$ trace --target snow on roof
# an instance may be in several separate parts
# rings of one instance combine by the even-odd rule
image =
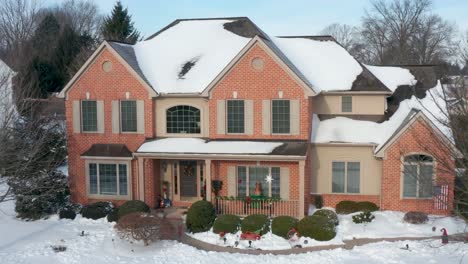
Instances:
[[[365,65],[365,67],[390,89],[393,93],[400,85],[415,85],[417,81],[415,77],[411,73],[408,69],[400,67],[392,66],[377,66]]]
[[[311,141],[314,143],[335,143],[339,142],[346,143],[372,143],[377,145],[376,152],[385,144],[405,121],[412,117],[412,113],[417,113],[411,110],[420,110],[433,122],[436,127],[440,129],[443,134],[447,135],[451,140],[451,131],[444,123],[446,115],[443,109],[445,109],[445,100],[443,100],[441,83],[439,81],[436,86],[426,92],[425,98],[419,99],[413,96],[409,99],[402,101],[397,111],[386,121],[381,123],[377,123],[369,121],[355,120],[343,117],[338,117],[322,121],[320,121],[316,115],[314,118],[315,124],[312,130]]]
[[[191,20],[189,21],[182,21],[157,35],[153,38],[138,43],[133,46],[138,62],[144,74],[154,89],[159,93],[201,93],[209,84],[227,65],[241,50],[250,40],[250,38],[242,37],[223,28],[224,23],[232,22],[232,20]]]
[[[334,41],[321,41],[305,38],[285,38],[277,37],[271,39],[288,58],[302,73],[312,85],[316,92],[324,91],[351,90],[353,83],[363,70],[359,63],[341,46]]]
[[[278,142],[266,142],[244,141],[207,141],[203,139],[195,138],[168,138],[164,139],[160,139],[143,143],[136,152],[151,153],[191,153],[214,154],[269,154],[277,147],[281,146],[284,143]]]

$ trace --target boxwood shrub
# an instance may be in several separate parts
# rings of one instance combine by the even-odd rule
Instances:
[[[131,213],[138,212],[150,212],[150,209],[148,205],[142,201],[138,200],[132,200],[126,202],[119,207],[117,214],[119,219],[124,216]]]
[[[59,211],[59,219],[69,219],[74,220],[76,216],[76,213],[74,209],[70,206],[67,206],[63,208]]]
[[[287,235],[289,231],[293,228],[297,228],[298,219],[288,216],[278,216],[273,219],[271,227],[273,235],[274,234],[280,236],[286,239],[288,239]]]
[[[110,222],[117,222],[118,220],[118,208],[114,208],[108,213],[107,217],[107,221]]]
[[[331,210],[327,209],[322,209],[315,211],[313,215],[316,215],[325,217],[330,220],[330,221],[334,223],[335,226],[339,224],[339,222],[337,214]]]
[[[374,203],[367,201],[363,201],[361,202],[357,202],[357,207],[358,211],[367,212],[373,212],[379,210],[379,207]]]
[[[89,218],[94,220],[102,218],[107,216],[107,214],[111,211],[114,206],[111,202],[104,202],[100,201],[102,202],[98,202],[87,205],[82,208],[81,213],[84,218]]]
[[[380,208],[374,203],[366,201],[360,202],[349,201],[345,200],[340,202],[336,205],[336,212],[339,214],[348,214],[356,212],[371,212],[376,211]]]
[[[407,212],[404,216],[404,221],[413,224],[422,224],[427,222],[428,220],[428,216],[427,214],[422,212],[410,211],[411,212]]]
[[[269,232],[270,227],[269,226],[269,220],[267,216],[266,215],[258,214],[253,214],[255,215],[250,215],[246,217],[242,220],[241,228],[242,232],[251,232],[263,235]]]
[[[228,214],[224,214],[226,215],[218,215],[218,216],[215,220],[213,226],[213,232],[216,233],[222,233],[220,232],[229,233],[235,233],[238,231],[241,224],[241,218],[236,215]]]
[[[335,224],[327,218],[322,216],[316,215],[311,216],[307,216],[300,220],[298,224],[298,229],[299,233],[303,236],[309,237],[319,241],[328,241],[332,239],[336,236]]]
[[[210,202],[203,200],[196,202],[192,204],[187,213],[186,223],[187,229],[191,232],[195,233],[208,231],[213,225],[216,216],[215,214],[215,210],[213,206]]]

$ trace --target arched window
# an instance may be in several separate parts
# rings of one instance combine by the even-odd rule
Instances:
[[[180,105],[169,108],[166,113],[166,117],[167,133],[176,133],[199,134],[200,132],[200,110],[194,107],[186,105]]]
[[[433,182],[434,162],[433,158],[429,156],[420,154],[404,156],[403,184],[403,197],[408,198],[428,198],[432,197],[433,186]]]

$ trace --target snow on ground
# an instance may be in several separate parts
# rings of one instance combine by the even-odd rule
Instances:
[[[146,142],[136,151],[139,152],[164,153],[208,153],[219,154],[223,153],[230,154],[267,154],[272,152],[277,147],[281,146],[284,143],[272,142],[237,141],[207,141],[203,139],[195,138],[167,138]]]
[[[390,89],[393,93],[400,85],[414,85],[417,81],[415,77],[411,74],[409,70],[404,68],[393,66],[377,66],[365,65],[365,67]]]

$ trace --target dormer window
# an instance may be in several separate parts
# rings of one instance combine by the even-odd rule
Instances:
[[[200,110],[194,107],[186,105],[179,105],[169,108],[166,113],[166,119],[167,133],[186,134],[200,134]]]
[[[353,112],[352,111],[352,96],[348,95],[346,95],[341,97],[342,101],[342,105],[341,103],[342,108],[342,112],[347,113]]]

